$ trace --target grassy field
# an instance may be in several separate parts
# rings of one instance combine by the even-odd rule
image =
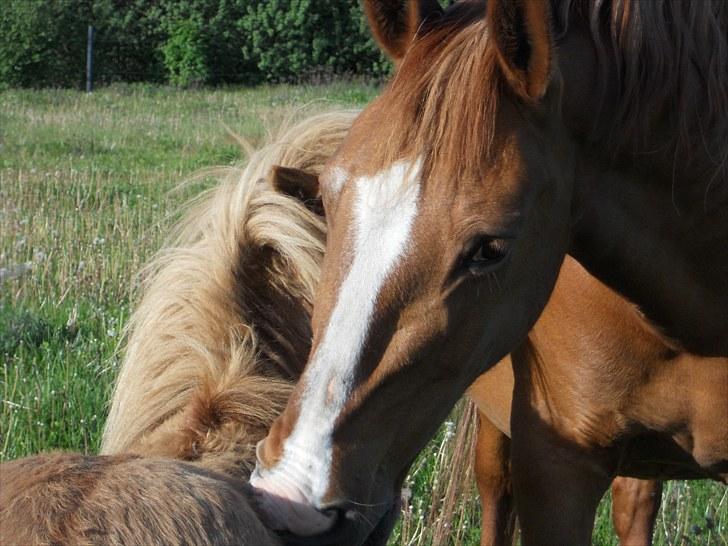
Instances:
[[[336,106],[362,106],[378,92],[374,87],[342,83],[321,87],[281,86],[252,89],[183,91],[143,86],[121,86],[98,91],[89,96],[72,91],[0,91],[0,364],[0,461],[54,448],[96,452],[111,386],[119,364],[118,343],[135,289],[135,274],[160,245],[181,204],[210,181],[174,189],[199,168],[244,161],[242,153],[223,125],[255,142],[265,135],[265,126],[277,123],[303,104],[314,110]],[[407,482],[412,495],[392,544],[477,544],[479,516],[469,466],[458,462],[466,458],[471,432],[455,424],[468,407],[459,407],[414,466]],[[710,482],[671,482],[665,489],[654,543],[661,545],[728,544],[728,501],[725,487]],[[616,545],[609,518],[609,502],[601,505],[594,537],[595,545]]]

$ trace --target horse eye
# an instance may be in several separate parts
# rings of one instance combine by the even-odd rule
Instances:
[[[501,238],[486,236],[482,236],[474,241],[468,248],[463,256],[462,263],[462,269],[471,274],[476,275],[486,272],[491,268],[499,263],[507,256],[510,246],[510,240]]]

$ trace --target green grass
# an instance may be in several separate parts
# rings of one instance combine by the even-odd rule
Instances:
[[[0,93],[0,369],[0,461],[54,448],[96,452],[112,383],[119,364],[117,349],[120,331],[127,317],[136,273],[159,247],[180,205],[209,182],[203,181],[172,191],[199,168],[243,161],[239,146],[226,134],[223,124],[255,143],[263,137],[266,125],[274,124],[301,106],[362,106],[376,94],[376,88],[340,82],[324,87],[291,86],[185,91],[149,86],[117,86],[87,95],[72,91],[6,91]],[[392,544],[431,544],[443,536],[451,543],[478,544],[479,513],[469,468],[452,463],[471,439],[445,425],[413,467],[407,483],[413,494]],[[728,504],[724,487],[710,482],[673,482],[666,487],[656,535],[657,545],[727,544]],[[593,541],[600,545],[616,544],[609,519],[609,502],[602,503]]]

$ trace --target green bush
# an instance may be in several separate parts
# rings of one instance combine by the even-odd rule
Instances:
[[[94,62],[94,80],[99,83],[119,81],[163,81],[164,68],[158,46],[164,38],[159,19],[161,0],[2,0],[3,5],[0,11],[0,85],[28,87],[82,87],[85,79],[87,32],[88,24],[96,27]]]
[[[163,54],[169,82],[180,87],[187,87],[204,83],[208,80],[209,72],[207,67],[201,28],[201,24],[194,20],[177,21],[172,27],[168,38],[161,48]]]
[[[94,58],[94,81],[98,85],[114,82],[166,82],[182,85],[314,80],[342,74],[379,78],[390,70],[390,66],[371,41],[358,0],[0,0],[0,86],[49,87],[83,87],[85,73],[87,25],[96,27]]]
[[[95,80],[100,84],[119,82],[151,82],[160,83],[166,81],[166,73],[161,46],[169,36],[161,21],[164,4],[170,0],[86,0],[92,3],[93,20],[89,23],[96,28],[94,63]]]
[[[261,76],[270,81],[294,81],[307,78],[315,73],[346,74],[378,77],[389,71],[389,66],[370,39],[358,0],[250,0],[245,14],[238,22],[238,27],[245,38],[242,52],[245,59],[256,66]]]
[[[3,0],[0,12],[0,84],[7,86],[78,86],[83,80],[85,61],[86,21],[90,19],[86,3],[82,0],[57,0],[50,2],[43,0]],[[80,57],[85,60],[77,62]]]
[[[205,83],[212,84],[254,82],[257,78],[257,68],[244,60],[241,53],[244,43],[244,37],[237,29],[237,21],[244,15],[250,0],[164,0],[160,5],[155,15],[159,26],[163,30],[167,40],[175,33],[180,25],[186,25],[190,21],[198,25],[199,32],[194,43],[196,54],[206,68]]]

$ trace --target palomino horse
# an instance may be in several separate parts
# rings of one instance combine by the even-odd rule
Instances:
[[[0,464],[0,544],[29,546],[53,544],[80,546],[163,545],[238,546],[278,546],[282,544],[277,536],[262,523],[250,503],[247,482],[214,472],[197,465],[165,459],[143,458],[131,455],[101,456],[85,456],[74,454],[45,454]]]
[[[313,345],[304,374],[258,452],[258,464],[251,480],[273,525],[324,541],[360,544],[392,508],[408,466],[471,382],[510,352],[519,360],[538,362],[539,356],[524,339],[546,305],[567,251],[598,279],[640,307],[621,350],[672,365],[646,371],[665,380],[649,382],[658,389],[681,382],[681,389],[666,394],[635,392],[655,402],[630,415],[613,400],[600,399],[603,377],[594,371],[587,392],[614,414],[611,422],[595,422],[590,415],[567,415],[572,434],[564,439],[552,424],[559,418],[539,393],[560,388],[537,371],[532,375],[544,384],[516,383],[512,432],[514,492],[525,544],[589,544],[596,503],[617,471],[643,477],[728,477],[725,380],[728,367],[728,176],[728,38],[728,8],[723,1],[661,2],[574,0],[497,0],[457,3],[443,12],[435,0],[368,0],[364,3],[375,36],[398,64],[397,73],[381,97],[363,111],[319,180],[328,224],[327,251],[312,317]],[[703,381],[687,380],[686,366],[694,376],[709,374],[723,397],[687,395]],[[608,425],[602,444],[583,445],[583,432]],[[618,434],[621,455],[615,462],[611,433]],[[642,330],[654,335],[645,345]]]
[[[35,456],[0,464],[0,544],[178,544],[267,546],[281,543],[259,519],[249,502],[247,478],[255,462],[254,449],[286,402],[293,380],[299,376],[310,344],[310,308],[322,261],[325,233],[322,219],[297,201],[272,190],[267,180],[272,165],[282,163],[317,173],[342,140],[354,117],[349,112],[314,116],[282,133],[273,143],[252,155],[245,170],[228,169],[225,182],[201,199],[182,224],[172,247],[164,251],[152,265],[143,298],[133,316],[130,336],[103,441],[103,457],[57,454]]]
[[[310,347],[310,311],[324,253],[325,227],[320,216],[272,188],[268,181],[273,165],[283,164],[317,174],[340,144],[355,117],[351,112],[319,114],[283,130],[259,151],[251,151],[245,170],[231,169],[220,174],[224,182],[199,199],[181,222],[174,238],[147,269],[141,299],[128,324],[126,348],[105,427],[101,450],[105,455],[132,452],[149,456],[163,456],[212,464],[211,460],[223,456],[219,469],[230,466],[251,469],[255,461],[254,448],[285,404],[293,381],[299,378]]]

